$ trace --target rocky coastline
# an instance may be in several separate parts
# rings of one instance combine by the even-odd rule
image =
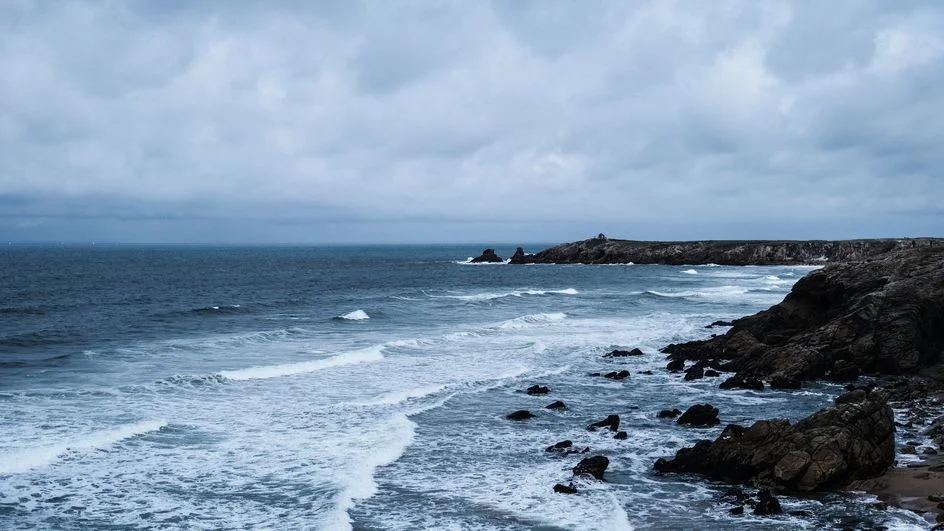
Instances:
[[[944,238],[920,238],[792,241],[788,240],[715,240],[672,242],[611,239],[600,233],[596,238],[561,244],[529,255],[520,247],[510,259],[510,264],[575,264],[650,264],[683,265],[716,264],[721,265],[821,265],[827,263],[864,260],[893,251],[924,247],[944,247]]]
[[[716,376],[721,390],[736,388],[798,390],[817,381],[845,382],[846,392],[836,397],[834,404],[792,424],[784,419],[757,419],[751,426],[727,425],[715,440],[705,440],[654,461],[654,474],[683,474],[758,488],[753,496],[734,486],[720,503],[729,503],[731,515],[743,514],[746,509],[758,516],[782,512],[776,494],[846,490],[870,492],[879,498],[877,511],[889,503],[918,512],[937,529],[944,529],[944,322],[944,246],[933,240],[858,240],[854,242],[818,242],[806,247],[791,241],[776,249],[807,249],[790,255],[790,260],[805,260],[824,251],[826,243],[833,243],[828,265],[801,278],[782,302],[762,312],[730,322],[714,322],[706,327],[726,327],[727,331],[706,340],[666,346],[667,370],[689,380]],[[584,454],[573,468],[573,476],[550,488],[561,494],[578,494],[582,481],[605,481],[608,459],[589,448],[577,449],[567,440],[550,445],[546,451],[563,456]],[[681,410],[652,411],[653,417],[697,428],[719,424],[718,410],[710,404],[696,404]],[[609,430],[617,440],[631,436],[631,427],[621,426],[618,414],[588,424],[588,430]],[[780,251],[761,255],[743,249],[734,255],[771,264],[770,260],[787,260]],[[528,263],[566,256],[562,254],[526,255],[520,248],[510,263]],[[613,350],[602,357],[618,358],[645,354],[637,350]],[[914,454],[908,467],[895,466],[903,453]],[[531,412],[521,411],[508,415],[511,420],[528,420]],[[704,262],[732,263],[708,252]],[[527,390],[528,394],[551,391],[538,384]],[[618,379],[621,373],[589,375]],[[601,259],[610,260],[616,255],[604,252]],[[547,407],[566,408],[562,401]],[[579,252],[567,256],[575,258],[587,257]]]

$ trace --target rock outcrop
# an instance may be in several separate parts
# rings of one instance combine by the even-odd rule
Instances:
[[[522,251],[520,260],[511,263],[577,263],[600,264],[620,263],[686,265],[714,263],[721,265],[760,265],[817,264],[868,259],[894,250],[932,246],[944,248],[944,240],[924,238],[916,239],[878,239],[823,241],[786,241],[776,240],[657,242],[609,239],[601,235],[596,238],[563,244],[543,250],[534,255],[525,255]]]
[[[510,264],[529,264],[535,262],[535,255],[531,254],[526,254],[522,247],[518,247],[513,255],[510,260]]]
[[[778,388],[795,388],[804,380],[824,378],[840,381],[854,380],[859,374],[913,374],[943,363],[944,355],[944,248],[944,244],[892,252],[867,261],[831,265],[810,273],[798,281],[783,302],[755,315],[736,320],[728,333],[707,340],[669,346],[664,349],[675,366],[686,360],[719,362],[722,369],[737,373],[722,386],[758,388],[758,380],[776,381]]]
[[[472,259],[470,263],[501,263],[505,261],[496,254],[495,250],[491,248],[486,248],[488,249],[484,249],[481,255]]]
[[[894,420],[892,410],[879,394],[862,392],[853,397],[843,398],[836,406],[819,411],[793,425],[782,419],[758,421],[747,429],[731,424],[715,441],[701,440],[693,447],[680,449],[672,460],[659,459],[653,467],[659,472],[696,473],[713,479],[735,482],[748,482],[780,488],[807,491],[840,487],[854,480],[877,476],[893,464],[895,455]]]
[[[574,476],[589,475],[599,480],[603,480],[603,475],[609,464],[609,459],[604,456],[593,456],[582,459],[573,469]]]

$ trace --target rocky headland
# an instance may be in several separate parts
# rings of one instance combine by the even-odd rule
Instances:
[[[642,241],[611,239],[600,233],[596,238],[561,244],[529,255],[520,247],[509,261],[513,264],[547,263],[620,264],[655,264],[678,265],[716,264],[721,265],[767,265],[820,264],[845,261],[859,261],[897,250],[933,246],[944,246],[944,239],[922,238],[796,241],[784,240],[716,240],[672,242]]]

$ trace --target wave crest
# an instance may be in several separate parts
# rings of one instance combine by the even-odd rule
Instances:
[[[380,361],[384,359],[382,352],[384,348],[383,344],[341,354],[332,357],[316,360],[292,363],[253,367],[242,369],[222,371],[218,375],[230,380],[239,381],[258,379],[266,379],[308,373],[339,366]]]

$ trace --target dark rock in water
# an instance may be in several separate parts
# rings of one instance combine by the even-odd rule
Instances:
[[[713,322],[705,327],[706,328],[719,327],[728,327],[733,326],[733,322],[727,321],[720,320]]]
[[[803,386],[800,380],[781,375],[778,375],[771,378],[770,383],[770,387],[773,389],[799,389]]]
[[[471,262],[474,263],[500,263],[505,261],[497,255],[494,249],[488,248],[483,251],[481,255],[472,259]]]
[[[530,419],[536,416],[527,410],[519,410],[514,412],[507,415],[506,418],[510,420],[520,421]]]
[[[758,502],[753,511],[755,515],[763,516],[782,513],[782,509],[777,499],[772,494],[770,490],[766,489],[761,489],[758,493]]]
[[[915,446],[906,445],[901,448],[900,451],[901,454],[912,455],[918,454],[916,449]]]
[[[666,370],[670,372],[678,372],[684,370],[684,360],[674,360],[669,362],[666,366]]]
[[[744,507],[742,506],[737,506],[730,509],[729,512],[732,515],[743,515],[744,511]]]
[[[566,409],[566,405],[564,402],[560,401],[556,401],[544,407],[547,409],[551,409],[553,410],[560,409]]]
[[[590,447],[588,446],[584,448],[580,453],[589,453],[590,451]]]
[[[526,390],[528,395],[542,395],[546,394],[550,392],[550,389],[546,386],[534,385],[530,387]]]
[[[571,440],[564,440],[550,446],[546,448],[545,452],[563,452],[568,450],[574,446]]]
[[[610,379],[617,380],[622,380],[630,376],[630,372],[627,370],[622,370],[618,372],[614,371],[603,374],[603,377]]]
[[[738,388],[742,389],[755,390],[759,391],[764,389],[764,383],[755,378],[747,378],[736,375],[727,379],[720,384],[719,388],[723,390],[728,389],[734,389]]]
[[[615,358],[637,356],[641,356],[645,354],[638,348],[635,348],[631,350],[614,350],[604,355],[603,357],[608,358]]]
[[[604,456],[592,456],[581,460],[573,469],[574,476],[589,475],[599,480],[603,480],[603,475],[609,464],[608,458]]]
[[[533,254],[529,254],[525,253],[522,247],[518,247],[513,255],[510,260],[510,264],[527,264],[534,263],[535,259]]]
[[[681,410],[677,409],[667,410],[669,409],[665,409],[660,411],[657,415],[658,418],[674,418],[681,414]]]
[[[574,494],[578,492],[577,488],[571,482],[569,485],[557,484],[552,488],[555,493]]]
[[[617,414],[612,414],[607,416],[604,420],[592,423],[586,428],[591,431],[595,431],[596,429],[605,427],[610,429],[611,431],[615,432],[619,431],[620,418]]]
[[[713,426],[720,423],[718,416],[720,411],[710,404],[698,404],[690,407],[680,416],[676,423],[694,426]]]
[[[680,449],[672,460],[659,459],[654,468],[659,472],[696,473],[716,480],[762,484],[790,490],[809,491],[841,487],[853,480],[877,476],[893,464],[895,455],[894,420],[892,410],[878,393],[872,393],[863,401],[845,403],[821,410],[791,426],[788,421],[779,419],[758,421],[738,435],[726,429],[715,441],[700,440],[693,447]]]
[[[814,516],[812,512],[804,510],[794,510],[787,513],[792,516],[803,518],[811,518]]]
[[[588,376],[595,377],[603,376],[602,375],[602,374],[598,372],[594,372],[592,373],[588,373]]]
[[[743,426],[736,424],[730,424],[725,427],[720,436],[723,439],[733,437],[740,437],[744,434],[745,430]]]
[[[638,374],[647,375],[653,375],[653,372],[650,370],[646,370],[638,373]]]
[[[742,379],[770,380],[778,376],[787,381],[805,381],[822,378],[840,381],[852,380],[861,375],[904,375],[944,371],[944,292],[944,244],[901,249],[900,241],[891,240],[887,252],[859,262],[830,263],[800,279],[782,302],[755,315],[738,319],[726,333],[712,339],[669,346],[663,349],[673,362],[684,360],[724,360],[726,368]]]
[[[613,438],[619,440],[625,440],[629,437],[628,436],[627,432],[623,431],[620,431],[615,434]]]
[[[924,455],[938,455],[939,451],[931,447],[925,447],[922,451],[923,456]]]
[[[740,488],[736,487],[732,487],[727,489],[722,496],[724,498],[732,498],[740,502],[744,502],[749,496]]]
[[[708,369],[704,371],[704,376],[707,377],[720,377],[720,373],[717,371],[712,369]]]
[[[694,366],[685,371],[684,381],[689,381],[704,378],[705,374],[703,368],[699,366]]]

